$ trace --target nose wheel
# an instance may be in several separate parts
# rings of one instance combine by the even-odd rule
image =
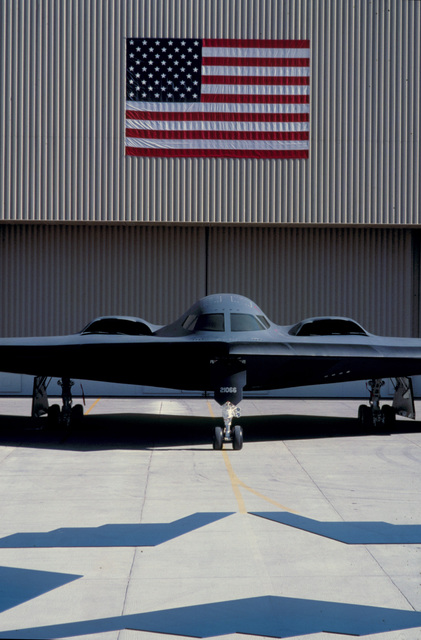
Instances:
[[[223,430],[222,427],[216,426],[214,432],[213,446],[214,450],[222,450],[223,446],[224,440]]]
[[[241,426],[237,424],[234,428],[234,433],[233,437],[232,444],[234,450],[241,450],[243,446],[243,431]]]
[[[228,401],[222,407],[222,411],[224,423],[224,428],[217,426],[214,431],[213,448],[216,450],[222,450],[224,443],[231,443],[234,450],[241,450],[243,446],[243,431],[241,425],[236,425],[232,429],[232,421],[234,417],[240,417],[240,409]]]

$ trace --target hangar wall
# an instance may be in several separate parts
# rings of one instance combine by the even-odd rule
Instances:
[[[215,292],[235,292],[253,298],[276,323],[291,324],[309,316],[331,314],[352,316],[373,333],[408,336],[418,334],[418,314],[419,269],[415,268],[419,237],[414,230],[401,228],[209,227],[98,225],[0,225],[0,269],[4,283],[0,288],[0,335],[40,335],[77,332],[96,316],[111,314],[139,316],[162,325],[175,319],[200,297]]]
[[[137,222],[336,224],[416,224],[420,223],[421,3],[410,0],[170,0],[71,0],[21,0],[0,2],[0,40],[3,52],[0,73],[0,182],[1,220]],[[124,156],[125,38],[144,37],[287,38],[310,39],[310,156],[308,160],[172,159],[133,158]]]

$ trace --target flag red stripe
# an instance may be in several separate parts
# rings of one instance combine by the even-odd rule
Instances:
[[[273,86],[282,85],[309,85],[309,76],[281,76],[277,77],[273,76],[233,76],[229,75],[225,76],[211,75],[202,75],[202,84],[229,85],[269,85]]]
[[[139,120],[185,121],[211,121],[240,122],[309,122],[309,113],[227,113],[219,112],[215,113],[207,112],[190,112],[142,111],[128,110],[126,113],[126,119]]]
[[[201,93],[201,103],[242,103],[285,104],[309,104],[309,95],[257,95],[235,94],[231,95],[221,94],[211,94]]]
[[[214,57],[204,56],[202,59],[202,66],[210,65],[217,66],[241,66],[245,67],[249,66],[266,67],[309,67],[310,63],[309,58],[264,58],[252,57],[248,58],[238,57]]]
[[[273,47],[274,48],[310,48],[310,39],[294,40],[286,39],[282,40],[276,39],[211,39],[204,38],[202,41],[202,47],[242,47],[265,48]]]
[[[126,128],[126,136],[132,138],[155,139],[192,140],[257,140],[268,141],[283,140],[287,141],[300,140],[309,140],[309,132],[260,132],[216,131],[167,131],[145,130]]]
[[[126,147],[126,155],[131,156],[164,157],[192,157],[190,158],[211,157],[242,158],[273,159],[306,159],[310,156],[308,150],[257,151],[259,150],[206,150],[200,149],[182,150],[148,149],[133,147]]]
[[[308,151],[261,151],[250,151],[246,150],[242,151],[224,150],[205,150],[201,149],[181,150],[146,149],[131,147],[127,147],[126,151],[126,155],[133,156],[162,157],[189,157],[193,158],[206,157],[246,158],[273,159],[307,159],[309,155]]]

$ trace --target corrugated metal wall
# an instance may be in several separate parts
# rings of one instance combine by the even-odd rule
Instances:
[[[310,316],[328,314],[348,315],[358,320],[370,331],[394,335],[414,335],[417,331],[413,314],[414,284],[419,288],[419,274],[414,272],[414,251],[419,245],[413,242],[413,231],[401,229],[225,228],[107,225],[0,225],[0,271],[2,278],[0,289],[0,336],[39,335],[79,331],[89,320],[100,315],[113,314],[141,316],[155,323],[168,323],[177,317],[200,297],[213,292],[236,292],[253,298],[276,323],[288,324]]]
[[[233,291],[250,296],[279,324],[291,324],[307,317],[322,315],[341,315],[353,317],[372,332],[389,335],[413,335],[415,330],[412,312],[417,274],[413,272],[413,258],[412,235],[409,230],[396,229],[278,228],[266,228],[212,228],[211,233],[208,282],[210,292]]]
[[[421,2],[408,0],[206,0],[121,0],[112,3],[101,0],[7,0],[0,3],[0,141],[0,220],[76,221],[215,222],[341,224],[419,224],[420,217]],[[135,36],[290,38],[311,39],[310,160],[295,160],[143,159],[124,156],[124,110],[125,38]]]
[[[2,278],[0,289],[0,336],[43,335],[80,331],[93,317],[111,314],[140,316],[156,323],[164,323],[169,313],[179,315],[195,300],[201,297],[205,288],[204,229],[175,227],[171,228],[157,227],[50,225],[0,225],[0,271]]]

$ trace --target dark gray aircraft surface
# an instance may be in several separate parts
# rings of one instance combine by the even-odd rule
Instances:
[[[339,317],[310,318],[291,326],[280,326],[273,323],[254,302],[242,296],[231,294],[214,294],[201,299],[172,324],[159,326],[135,317],[104,317],[95,319],[79,333],[65,336],[24,338],[4,338],[0,340],[0,371],[34,375],[34,386],[32,416],[37,417],[46,413],[51,423],[67,422],[84,414],[81,405],[72,406],[72,378],[213,392],[216,400],[222,407],[224,426],[215,428],[214,449],[221,449],[224,442],[231,442],[234,449],[241,449],[244,440],[240,425],[232,426],[233,418],[239,416],[238,405],[245,390],[265,390],[367,379],[371,390],[369,404],[359,407],[359,419],[366,426],[389,423],[398,414],[415,418],[411,376],[421,374],[421,339],[376,336],[369,333],[352,319]],[[49,406],[47,394],[48,378],[60,378],[63,406]],[[395,388],[393,404],[380,407],[380,391],[384,378],[393,378]]]

